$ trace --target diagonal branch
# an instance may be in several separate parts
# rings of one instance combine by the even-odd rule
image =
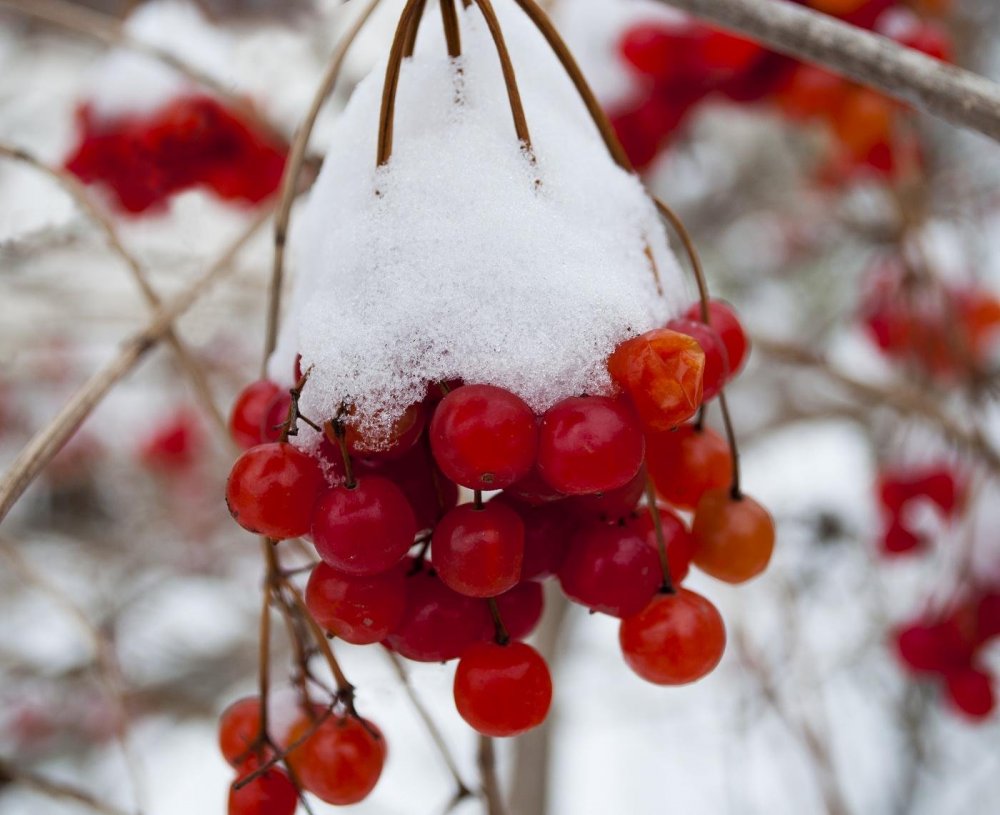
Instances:
[[[47,796],[80,804],[101,815],[127,815],[126,811],[101,801],[89,793],[71,785],[44,777],[33,772],[15,767],[4,759],[0,757],[0,791],[7,783],[13,783]]]
[[[123,261],[138,285],[145,300],[154,309],[161,305],[161,299],[150,283],[147,272],[136,257],[124,246],[112,221],[95,205],[84,187],[73,175],[45,163],[26,151],[0,142],[0,157],[5,157],[30,166],[53,180],[69,194],[90,220],[100,228],[111,248]],[[216,403],[207,378],[201,365],[171,327],[166,336],[182,370],[187,376],[196,395],[211,419],[223,433],[223,438],[228,437],[226,419]]]
[[[1000,85],[976,74],[939,61],[891,40],[795,4],[773,0],[658,0],[723,27],[746,35],[779,52],[821,66],[958,126],[973,130],[1000,141]]]
[[[157,310],[144,328],[126,340],[115,358],[91,377],[64,406],[48,425],[38,432],[16,458],[0,481],[0,523],[31,483],[66,443],[101,401],[165,336],[173,322],[191,308],[210,288],[230,271],[236,257],[271,215],[269,209],[260,213],[243,233],[234,240],[222,255],[206,272]]]

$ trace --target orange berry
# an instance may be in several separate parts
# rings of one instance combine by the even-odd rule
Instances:
[[[772,556],[775,539],[775,530],[771,516],[759,503],[746,496],[734,500],[729,489],[720,489],[707,492],[700,501],[695,512],[692,529],[695,540],[695,552],[693,561],[702,571],[722,581],[735,584],[746,582],[764,571]]]
[[[699,429],[693,425],[684,425],[670,431],[655,431],[647,433],[647,469],[661,498],[676,507],[693,511],[705,492],[726,487],[732,481],[732,460],[728,444],[719,434],[708,428]]]
[[[609,358],[608,369],[612,377],[631,399],[645,427],[660,430],[667,430],[680,424],[693,416],[701,404],[705,355],[700,345],[690,336],[667,329],[657,329],[622,343]]]

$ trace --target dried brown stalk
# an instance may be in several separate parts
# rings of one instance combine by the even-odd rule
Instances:
[[[665,4],[679,8],[726,28],[746,35],[780,52],[823,67],[958,126],[976,131],[1000,141],[1000,85],[976,74],[939,61],[880,36],[799,5],[773,0],[659,0]]]
[[[478,737],[477,764],[480,772],[482,793],[485,802],[488,815],[505,815],[506,811],[496,769],[496,760],[494,739],[481,735]]]
[[[66,783],[53,780],[33,772],[19,768],[4,759],[0,758],[0,790],[7,783],[15,783],[26,788],[52,798],[71,801],[84,806],[101,815],[132,815],[124,810],[102,801],[88,792]]]
[[[271,215],[267,208],[257,215],[247,229],[235,239],[217,260],[200,276],[175,297],[167,301],[156,310],[145,327],[127,339],[116,357],[92,376],[64,406],[50,422],[31,439],[0,480],[0,523],[5,518],[14,504],[32,482],[72,436],[94,409],[107,395],[163,338],[175,320],[186,312],[205,295],[214,284],[231,272],[234,260]]]
[[[263,365],[265,366],[276,345],[279,322],[284,272],[285,251],[292,207],[300,186],[300,181],[312,132],[322,106],[333,92],[350,49],[362,29],[381,0],[370,0],[332,53],[330,61],[305,117],[298,127],[290,151],[283,179],[281,194],[275,217],[274,240],[274,257],[269,291]]]
[[[162,304],[161,298],[149,282],[148,274],[138,259],[124,245],[113,222],[92,200],[85,187],[72,174],[45,163],[25,150],[0,142],[0,157],[5,157],[27,165],[49,177],[68,193],[85,214],[103,233],[110,248],[123,262],[138,285],[145,300],[154,309]],[[172,325],[165,336],[176,357],[180,368],[188,378],[198,400],[224,438],[228,438],[226,419],[216,403],[206,374],[199,362],[178,336]]]

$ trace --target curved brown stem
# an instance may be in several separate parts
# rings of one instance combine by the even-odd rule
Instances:
[[[667,546],[663,529],[661,516],[654,484],[651,478],[647,476],[645,488],[647,502],[649,511],[653,520],[659,558],[663,577],[662,592],[668,594],[673,594],[675,590],[670,569]]]
[[[420,0],[420,2],[414,18],[408,29],[404,46],[404,58],[408,58],[413,56],[420,25],[426,8],[426,0]]]
[[[388,59],[382,97],[378,134],[377,157],[377,166],[384,166],[390,159],[392,150],[395,104],[402,62],[405,55],[408,33],[413,22],[413,18],[423,4],[423,0],[408,0],[399,19]]]
[[[462,54],[460,27],[454,0],[440,0],[440,6],[445,37],[449,56],[453,58],[458,58]]]
[[[358,35],[381,0],[370,0],[367,5],[344,36],[332,54],[328,67],[313,98],[306,116],[298,128],[290,151],[283,178],[281,196],[276,213],[274,233],[274,256],[270,281],[262,375],[277,342],[284,271],[285,250],[292,206],[297,194],[310,138],[321,108],[334,89],[347,55]]]

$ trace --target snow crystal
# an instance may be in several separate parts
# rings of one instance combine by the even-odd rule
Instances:
[[[230,67],[233,45],[227,34],[209,23],[194,4],[180,0],[153,0],[140,6],[129,16],[124,25],[125,33],[131,38],[166,51],[213,79],[229,83],[232,71]],[[139,115],[151,113],[176,96],[194,90],[204,94],[205,89],[155,58],[127,48],[115,48],[95,66],[90,82],[93,92],[89,101],[96,116],[112,119],[128,114]]]
[[[496,53],[481,14],[474,8],[462,13],[464,56],[457,66],[448,59],[433,9],[422,30],[416,57],[404,63],[399,90],[394,149],[389,166],[375,171],[376,139],[384,64],[360,84],[332,133],[332,146],[304,212],[295,243],[296,281],[271,373],[279,381],[289,380],[296,351],[311,376],[302,398],[303,413],[318,421],[333,417],[342,403],[356,405],[358,425],[375,436],[408,405],[422,399],[428,382],[459,378],[468,383],[490,383],[513,390],[539,412],[571,393],[607,393],[611,386],[604,364],[610,352],[625,338],[663,324],[687,299],[681,272],[653,206],[636,178],[615,167],[576,93],[542,38],[512,3],[505,3],[500,15],[519,81],[537,162],[533,163],[517,143]],[[659,295],[646,247],[652,252],[665,295]]]

